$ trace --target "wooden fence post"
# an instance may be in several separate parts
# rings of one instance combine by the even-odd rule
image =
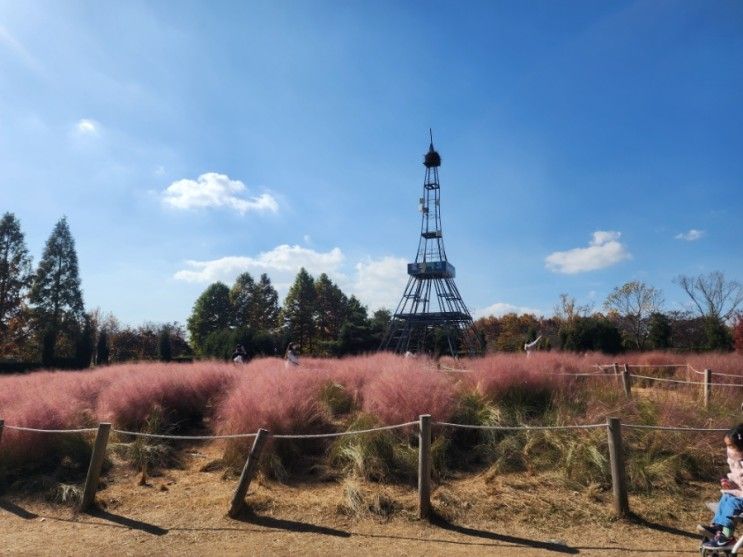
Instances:
[[[4,420],[2,419],[0,419],[0,444],[2,440],[2,436],[4,428]]]
[[[261,428],[257,433],[253,445],[244,465],[237,487],[234,493],[228,515],[233,518],[237,517],[242,510],[245,504],[245,498],[251,481],[257,470],[262,450],[268,438],[269,434],[268,430]]]
[[[106,448],[111,427],[111,423],[100,423],[98,428],[85,483],[84,490],[80,507],[81,512],[87,510],[93,503],[95,499],[95,494],[97,489],[102,466],[105,456]]]
[[[627,517],[630,513],[629,507],[625,474],[623,447],[621,433],[621,423],[619,418],[608,418],[607,422],[611,473],[615,514],[619,517]]]
[[[712,370],[708,369],[704,369],[704,407],[707,408],[709,404],[711,396]]]
[[[625,395],[628,400],[632,398],[631,389],[631,377],[629,371],[625,368],[622,373],[621,377],[622,379],[622,383]]]
[[[419,455],[418,478],[419,504],[419,518],[424,519],[429,519],[431,514],[431,505],[430,501],[431,487],[431,415],[420,415],[419,420]]]

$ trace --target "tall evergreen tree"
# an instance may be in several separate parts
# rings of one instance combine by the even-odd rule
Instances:
[[[20,223],[12,213],[6,212],[0,221],[0,355],[16,351],[12,348],[17,339],[18,333],[23,329],[24,305],[24,299],[31,282],[31,259],[26,248],[24,236],[20,228]]]
[[[256,284],[250,273],[246,272],[239,275],[236,279],[230,291],[229,295],[233,310],[231,320],[231,324],[237,327],[253,327],[255,308],[255,296],[254,296]]]
[[[72,325],[79,325],[83,317],[84,311],[75,245],[65,217],[56,224],[47,242],[30,290],[29,300],[33,306],[38,330],[43,339],[42,360],[44,364],[51,364],[55,356],[58,337],[64,326],[70,330]]]
[[[301,268],[285,299],[282,314],[282,321],[291,341],[299,343],[303,350],[311,351],[315,330],[315,310],[316,292],[313,278],[309,275],[305,269]]]
[[[278,294],[271,282],[267,274],[263,273],[256,284],[253,296],[254,301],[256,328],[259,330],[273,331],[278,327],[280,310],[278,302]]]
[[[346,315],[348,308],[348,299],[338,286],[332,282],[326,274],[322,273],[315,282],[316,300],[316,338],[321,341],[328,341],[337,340],[341,327],[346,319]]]
[[[212,283],[199,297],[194,304],[192,313],[187,322],[191,342],[195,350],[199,353],[203,353],[204,343],[209,334],[230,327],[230,316],[234,314],[230,301],[230,292],[227,286],[220,282]]]

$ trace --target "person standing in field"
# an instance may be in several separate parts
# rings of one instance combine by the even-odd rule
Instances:
[[[233,362],[238,364],[243,363],[247,361],[247,352],[242,344],[238,344],[233,352],[232,357]]]
[[[290,343],[287,349],[285,357],[285,367],[288,368],[299,366],[299,352],[300,346],[296,343]]]

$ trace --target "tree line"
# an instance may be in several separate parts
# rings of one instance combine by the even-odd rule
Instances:
[[[664,299],[661,291],[641,281],[631,281],[613,289],[603,303],[602,311],[595,311],[590,305],[579,305],[573,297],[563,293],[552,317],[538,317],[532,314],[519,315],[512,313],[499,317],[480,318],[475,324],[483,336],[489,351],[522,351],[524,343],[531,341],[542,335],[539,347],[543,349],[558,349],[572,351],[599,351],[611,354],[627,351],[666,350],[686,352],[743,350],[743,316],[738,310],[743,300],[743,287],[736,281],[726,279],[723,273],[715,271],[693,277],[682,275],[674,280],[690,299],[691,310],[663,310]]]
[[[269,278],[264,272],[257,281],[247,272],[240,274],[230,288],[220,281],[209,285],[196,301],[187,323],[191,343],[198,356],[228,359],[237,345],[242,344],[250,358],[259,355],[282,356],[289,342],[299,344],[303,354],[335,357],[376,351],[389,324],[391,314],[386,310],[379,310],[369,317],[367,308],[353,295],[348,296],[324,272],[315,279],[302,267],[289,289],[282,306],[278,302],[278,295]]]

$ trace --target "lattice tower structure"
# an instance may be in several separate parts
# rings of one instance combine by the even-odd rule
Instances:
[[[419,201],[421,224],[418,248],[414,262],[407,264],[408,281],[401,299],[392,317],[391,323],[380,349],[403,353],[448,353],[453,356],[466,355],[476,355],[482,353],[482,342],[474,327],[473,320],[455,283],[456,269],[447,259],[443,238],[440,205],[440,188],[438,170],[441,165],[441,157],[435,149],[431,137],[431,143],[424,159],[425,173],[422,196]]]

